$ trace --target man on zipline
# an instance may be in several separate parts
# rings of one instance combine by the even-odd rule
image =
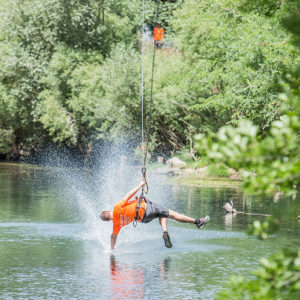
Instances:
[[[141,188],[147,184],[144,178],[138,186],[126,194],[124,198],[115,204],[113,211],[101,211],[100,218],[104,221],[113,221],[113,231],[111,235],[111,249],[114,249],[118,235],[122,227],[136,220],[143,223],[147,223],[158,217],[163,233],[163,239],[167,248],[171,248],[172,244],[168,233],[167,224],[167,218],[173,219],[179,222],[195,224],[199,229],[203,228],[205,224],[209,222],[210,218],[209,216],[202,218],[194,219],[171,210],[166,209],[160,205],[147,200],[142,200],[138,208],[139,198],[136,196],[134,200],[130,200],[137,192]]]
[[[157,24],[153,31],[153,35],[155,43],[156,48],[161,48],[162,46],[162,40],[164,36],[164,29],[159,26],[161,26],[158,22]]]

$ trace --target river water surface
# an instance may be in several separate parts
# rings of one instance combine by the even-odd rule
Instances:
[[[165,248],[157,219],[147,224],[140,224],[135,228],[130,224],[122,229],[114,252],[109,249],[112,224],[100,220],[98,216],[101,209],[113,209],[113,204],[139,183],[139,171],[135,169],[124,169],[119,166],[106,170],[91,171],[68,168],[47,168],[10,164],[0,164],[0,299],[184,299],[213,299],[215,294],[228,282],[231,275],[241,275],[251,278],[251,271],[259,266],[259,258],[270,255],[283,247],[299,247],[300,225],[296,216],[300,214],[300,198],[294,199],[289,198],[265,199],[245,196],[240,189],[220,188],[199,188],[166,184],[164,178],[148,173],[150,189],[149,198],[169,208],[193,217],[210,215],[212,221],[202,230],[198,230],[195,226],[169,221],[169,231],[174,247],[170,249]],[[222,206],[229,200],[233,200],[237,210],[274,214],[280,217],[281,229],[274,237],[266,241],[260,241],[246,234],[247,227],[256,219],[262,220],[266,217],[239,215],[225,215]]]

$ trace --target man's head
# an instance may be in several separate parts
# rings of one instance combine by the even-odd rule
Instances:
[[[110,211],[102,211],[100,215],[100,218],[104,221],[109,221],[113,219],[112,212]]]

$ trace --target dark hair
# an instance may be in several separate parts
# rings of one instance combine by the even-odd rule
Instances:
[[[106,213],[111,211],[102,211],[100,215],[101,220],[104,221],[108,221],[110,220],[105,217],[104,216],[105,212]]]

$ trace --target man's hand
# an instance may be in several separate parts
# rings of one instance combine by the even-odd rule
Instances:
[[[140,188],[146,185],[146,180],[143,178],[138,186],[126,194],[124,198],[123,198],[126,202],[126,204],[128,200],[132,198],[132,196],[134,196]]]

